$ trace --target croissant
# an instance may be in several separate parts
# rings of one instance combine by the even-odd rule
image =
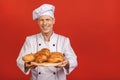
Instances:
[[[42,48],[44,49],[41,49],[41,53],[42,55],[46,55],[48,57],[51,55],[50,50],[46,48]]]
[[[48,58],[47,57],[47,56],[40,54],[37,58],[36,56],[35,62],[40,63],[46,62]]]
[[[50,50],[46,48],[44,48],[42,49],[36,53],[35,53],[34,57],[35,55],[35,62],[39,63],[46,62],[51,53],[50,54]]]
[[[33,62],[35,59],[34,54],[30,53],[32,54],[28,54],[22,57],[22,60],[25,62]]]
[[[48,58],[48,62],[51,63],[55,63],[60,62],[64,60],[64,55],[62,53],[58,52],[51,52],[51,56]]]
[[[34,54],[30,53],[32,54],[28,54],[22,57],[23,61],[26,62],[34,62],[41,63],[45,62],[54,63],[62,62],[64,59],[64,55],[60,52],[50,52],[50,50],[46,48],[44,48]]]

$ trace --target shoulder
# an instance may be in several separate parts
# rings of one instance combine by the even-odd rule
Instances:
[[[69,40],[69,37],[63,35],[57,34],[55,34],[59,36],[58,37],[62,40],[66,40],[64,41]]]
[[[59,36],[61,38],[68,38],[68,37],[60,34],[54,33],[54,35]]]
[[[28,40],[35,40],[38,35],[40,35],[40,33],[36,34],[30,35],[25,38]]]

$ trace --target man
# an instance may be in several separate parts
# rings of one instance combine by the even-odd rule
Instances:
[[[53,5],[49,4],[43,4],[43,5],[39,7],[33,11],[33,20],[37,20],[39,25],[41,29],[41,33],[30,36],[27,37],[25,42],[23,46],[17,59],[17,64],[20,69],[26,74],[29,74],[30,70],[31,72],[31,80],[66,80],[66,74],[68,74],[72,72],[75,68],[77,65],[77,58],[70,44],[69,38],[65,37],[66,36],[59,35],[55,33],[54,34],[53,28],[54,22],[55,24],[54,11],[55,7]],[[22,59],[23,56],[29,53],[35,53],[43,48],[47,48],[52,52],[60,52],[64,54],[66,59],[60,65],[56,66],[45,67],[41,66],[35,66],[31,64],[27,63],[25,63]]]

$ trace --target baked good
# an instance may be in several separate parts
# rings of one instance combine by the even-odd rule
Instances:
[[[25,62],[33,62],[35,59],[34,54],[30,53],[31,54],[26,54],[26,55],[22,57],[22,60]]]
[[[49,49],[45,48],[43,48],[42,50],[41,48],[41,53],[42,55],[46,55],[48,58],[51,54],[51,53]]]
[[[44,55],[40,54],[40,55],[36,57],[35,62],[40,63],[46,62],[48,58],[46,57],[48,56]]]
[[[55,63],[62,62],[64,59],[64,55],[60,52],[51,52],[51,56],[48,58],[48,62],[51,63]]]
[[[32,54],[28,54],[22,57],[23,61],[26,62],[30,62],[43,63],[45,62],[50,63],[58,63],[63,61],[64,59],[64,55],[60,52],[50,52],[50,50],[46,48],[44,48],[34,54],[30,53]]]
[[[46,62],[51,53],[50,54],[50,50],[46,48],[44,48],[42,49],[36,53],[35,53],[34,57],[35,55],[35,62],[40,63]]]

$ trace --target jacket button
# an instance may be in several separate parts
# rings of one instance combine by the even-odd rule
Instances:
[[[38,73],[41,74],[41,72]]]
[[[57,73],[53,72],[54,75]]]
[[[41,46],[41,44],[38,45]]]
[[[55,46],[55,44],[52,45]]]

